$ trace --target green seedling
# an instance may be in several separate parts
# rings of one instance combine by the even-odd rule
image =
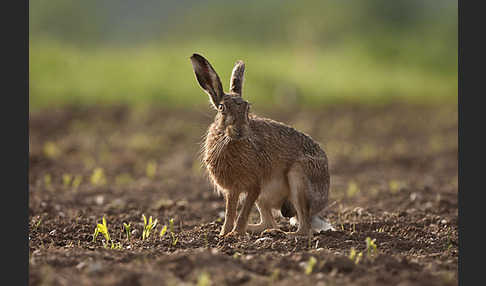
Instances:
[[[105,237],[106,241],[106,244],[105,242],[103,243],[106,248],[108,241],[110,241],[110,237],[107,226],[105,217],[103,215],[102,224],[97,224],[97,226],[95,229],[95,231],[93,237],[93,242],[95,242],[98,235],[100,233]],[[113,245],[113,242],[112,243]]]
[[[172,234],[174,231],[174,218],[171,218],[169,221],[169,229]]]
[[[312,235],[312,231],[310,230],[308,234],[307,246],[309,249],[312,248],[312,241],[313,237]],[[318,241],[316,241],[316,246],[318,243]]]
[[[177,238],[173,232],[171,233],[172,237],[172,246],[175,246],[176,245],[178,241],[178,236]]]
[[[81,183],[82,181],[82,177],[81,175],[77,175],[75,176],[74,177],[74,178],[72,182],[72,187],[74,191],[76,191]]]
[[[447,242],[447,246],[448,244],[447,249],[448,251],[454,247],[454,242],[451,236],[452,235],[448,235]]]
[[[211,285],[211,280],[209,274],[205,272],[204,272],[199,275],[197,283],[197,286],[207,286]]]
[[[167,231],[167,225],[164,225],[164,226],[161,231],[159,236],[162,237],[164,236]]]
[[[281,269],[277,268],[273,270],[271,275],[270,278],[270,282],[273,283],[274,283],[279,279],[280,275],[280,270]]]
[[[351,248],[350,252],[349,257],[355,264],[358,264],[362,257],[363,253],[361,252],[358,253],[354,248]]]
[[[63,184],[64,188],[68,188],[72,181],[72,175],[70,174],[63,174],[62,176]]]
[[[49,158],[53,159],[57,158],[61,154],[61,150],[60,149],[54,142],[49,141],[44,144],[43,149],[44,155]]]
[[[144,222],[144,227],[142,235],[142,240],[143,240],[147,239],[150,235],[151,231],[155,228],[158,222],[158,219],[155,219],[155,221],[152,221],[152,217],[151,215],[147,223],[147,219],[144,214],[142,215]]]
[[[148,178],[152,178],[154,177],[156,173],[157,167],[156,163],[154,161],[150,161],[152,162],[147,163],[146,170],[146,174]]]
[[[127,238],[128,241],[130,238],[131,233],[130,229],[131,225],[129,222],[129,224],[123,223],[123,225]]]
[[[172,239],[172,245],[175,246],[177,244],[178,240],[178,239],[175,234],[174,231],[174,218],[171,218],[169,221],[169,229]]]
[[[42,217],[40,217],[38,221],[36,222],[38,223],[35,223],[33,230],[37,230],[37,229],[41,223],[42,221]]]
[[[204,232],[204,236],[205,246],[207,249],[209,246],[209,242],[207,232]]]
[[[111,245],[111,249],[122,249],[122,245],[121,242],[115,243],[114,244],[112,240]]]
[[[93,185],[97,186],[106,184],[106,178],[104,172],[105,171],[101,168],[95,168],[92,175],[91,176],[90,180]]]
[[[237,259],[241,257],[241,253],[237,252],[235,252],[232,257],[235,259]]]
[[[365,241],[366,241],[366,245],[367,253],[369,256],[377,252],[377,245],[375,243],[376,239],[372,239],[369,237],[367,237]]]
[[[403,187],[403,183],[399,181],[395,180],[391,180],[389,183],[389,188],[391,193],[395,193],[397,192]]]
[[[351,182],[348,184],[347,193],[346,191],[347,196],[351,198],[352,197],[356,195],[359,191],[359,189],[357,183],[353,182]]]
[[[310,275],[312,272],[315,265],[317,261],[312,255],[309,259],[309,260],[306,267],[305,272],[306,275]]]
[[[45,174],[44,177],[44,183],[47,190],[51,191],[53,190],[52,185],[52,178],[50,174]]]

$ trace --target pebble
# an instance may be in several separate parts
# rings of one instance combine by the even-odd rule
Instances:
[[[104,202],[104,197],[103,195],[99,195],[95,197],[95,203],[98,205],[102,205]]]
[[[272,238],[266,237],[262,237],[264,238],[260,238],[255,241],[254,244],[258,244],[265,241],[270,240],[272,240]]]

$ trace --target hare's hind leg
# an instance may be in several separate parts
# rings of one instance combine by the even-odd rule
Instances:
[[[260,233],[265,230],[268,229],[275,229],[277,226],[272,214],[270,206],[265,202],[263,201],[257,201],[256,204],[258,210],[260,215],[260,223],[258,224],[248,224],[248,226],[247,230],[250,232],[256,233]]]
[[[311,183],[306,174],[304,170],[300,164],[296,163],[291,168],[288,173],[288,180],[290,191],[289,199],[293,206],[297,214],[298,228],[296,232],[292,232],[287,234],[296,235],[309,235],[311,228],[310,207],[308,197],[308,190],[311,186]]]

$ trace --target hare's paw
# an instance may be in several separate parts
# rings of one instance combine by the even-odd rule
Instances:
[[[230,232],[225,231],[222,229],[219,234],[220,237],[224,237]]]
[[[261,232],[261,236],[266,236],[279,238],[283,238],[286,236],[286,232],[282,231],[282,230],[274,228],[270,229],[267,229]]]
[[[226,238],[231,237],[241,237],[246,235],[246,232],[242,232],[234,230],[230,232],[223,236]]]
[[[233,227],[233,225],[231,224],[226,224],[225,222],[221,228],[221,230],[219,234],[219,236],[223,237],[232,231]]]

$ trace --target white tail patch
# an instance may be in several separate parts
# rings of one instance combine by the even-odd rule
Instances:
[[[313,216],[311,219],[311,228],[315,231],[317,232],[330,230],[335,232],[335,228],[325,219],[321,218],[317,216]],[[298,223],[298,221],[296,217],[292,217],[289,221],[292,226],[296,226]]]
[[[289,219],[291,220],[289,221],[292,226],[297,226],[298,224],[297,218],[295,216]]]

